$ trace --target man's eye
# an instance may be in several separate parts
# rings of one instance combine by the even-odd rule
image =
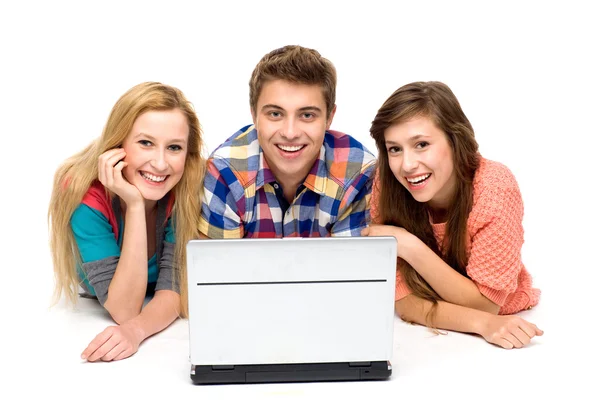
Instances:
[[[314,117],[314,114],[310,113],[303,113],[302,116],[302,118],[306,119],[310,119]]]
[[[281,113],[276,111],[273,111],[269,113],[270,116],[274,118],[279,118],[281,115]]]

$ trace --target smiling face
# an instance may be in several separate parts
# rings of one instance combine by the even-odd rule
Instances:
[[[330,127],[335,111],[335,107],[328,118],[327,110],[322,88],[318,85],[297,84],[284,80],[274,80],[264,84],[257,101],[256,110],[253,114],[253,121],[258,133],[258,140],[269,166],[279,183],[285,186],[290,185],[298,185],[305,179],[318,156],[324,140],[325,132]]]
[[[419,202],[426,203],[434,209],[444,210],[448,208],[456,187],[456,179],[454,170],[453,153],[445,133],[436,126],[430,118],[419,116],[398,124],[393,125],[386,129],[384,133],[385,141],[390,168],[396,178],[411,194]]]
[[[187,151],[189,128],[186,118],[179,109],[164,111],[149,111],[142,114],[136,119],[130,132],[122,146],[126,153],[124,160],[128,164],[123,170],[123,174],[126,180],[137,188],[145,199],[155,201],[164,197],[179,181],[183,174]]]

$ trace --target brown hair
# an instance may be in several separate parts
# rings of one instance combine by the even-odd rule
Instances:
[[[121,96],[112,109],[101,136],[81,151],[68,159],[59,167],[55,174],[52,194],[48,214],[50,229],[50,243],[55,275],[55,304],[64,293],[70,302],[75,304],[80,280],[76,271],[76,263],[80,263],[81,259],[70,224],[71,216],[94,181],[98,179],[98,157],[108,150],[120,146],[129,134],[136,119],[145,112],[178,109],[185,115],[189,128],[188,144],[183,175],[181,179],[172,190],[175,194],[172,216],[175,234],[174,274],[179,274],[181,305],[180,316],[187,317],[187,277],[185,248],[188,240],[199,237],[198,227],[201,199],[201,185],[205,171],[205,160],[202,154],[203,142],[200,123],[192,105],[179,89],[156,82],[147,82],[136,85]]]
[[[441,257],[447,264],[460,273],[466,276],[467,254],[467,220],[472,207],[473,178],[479,163],[478,145],[475,139],[473,129],[455,96],[448,86],[440,82],[414,82],[401,87],[390,96],[381,107],[372,123],[370,133],[376,142],[379,153],[378,166],[381,192],[378,206],[381,223],[402,227],[416,236]],[[447,212],[448,218],[446,226],[444,251],[439,250],[429,219],[429,210],[427,204],[416,201],[406,188],[397,180],[389,167],[387,150],[384,135],[387,128],[420,116],[430,118],[437,127],[444,132],[452,150],[457,186]],[[399,259],[398,267],[413,294],[434,303],[427,317],[428,325],[433,326],[434,313],[440,297],[418,273],[404,261]]]
[[[264,84],[274,80],[284,80],[296,83],[310,85],[321,85],[327,109],[327,116],[329,117],[335,105],[337,76],[334,65],[327,59],[323,57],[315,50],[295,45],[289,45],[270,52],[261,59],[255,68],[249,81],[251,110],[255,115],[259,96]]]

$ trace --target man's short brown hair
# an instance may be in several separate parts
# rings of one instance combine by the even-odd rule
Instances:
[[[259,95],[265,83],[276,80],[284,80],[295,83],[321,86],[327,109],[327,116],[329,117],[335,105],[337,76],[335,68],[329,60],[323,57],[315,50],[296,45],[289,45],[270,52],[261,59],[253,71],[249,84],[250,88],[250,100],[251,110],[255,115]]]

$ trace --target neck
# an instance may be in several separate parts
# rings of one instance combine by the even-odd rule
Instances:
[[[293,179],[289,177],[282,177],[282,178],[275,176],[277,181],[282,188],[284,196],[288,202],[291,204],[295,196],[297,189],[304,181],[306,177],[299,179]]]
[[[145,211],[147,215],[152,213],[156,210],[158,201],[152,200],[148,200],[144,200]],[[125,212],[127,209],[127,205],[121,198],[120,201],[121,209]]]
[[[443,223],[447,221],[447,209],[430,207],[429,210],[429,214],[432,222],[436,224]]]

